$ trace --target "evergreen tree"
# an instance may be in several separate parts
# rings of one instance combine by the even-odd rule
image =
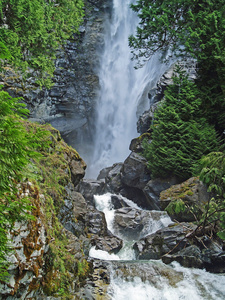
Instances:
[[[178,55],[190,55],[197,60],[197,85],[202,94],[202,110],[211,124],[215,124],[218,131],[222,133],[225,127],[225,63],[224,59],[225,37],[225,2],[221,0],[159,0],[150,1],[146,0],[138,0],[136,4],[131,5],[132,9],[136,12],[140,18],[140,22],[135,36],[131,36],[128,40],[133,51],[134,57],[141,59],[142,58],[149,59],[156,51],[166,51],[170,48]]]
[[[155,118],[152,130],[151,143],[145,142],[144,147],[144,154],[148,161],[149,167],[154,177],[166,177],[175,175],[182,179],[186,179],[192,175],[192,166],[205,154],[217,149],[218,144],[216,132],[213,126],[208,124],[205,118],[202,117],[200,108],[201,102],[198,91],[194,82],[190,81],[186,75],[182,72],[178,71],[178,75],[173,78],[174,83],[168,87],[165,93],[165,98],[155,113]]]

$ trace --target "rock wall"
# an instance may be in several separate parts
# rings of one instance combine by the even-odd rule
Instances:
[[[95,106],[97,95],[99,88],[99,79],[96,74],[99,67],[99,60],[104,42],[104,36],[105,20],[110,18],[112,0],[103,1],[101,0],[84,0],[85,8],[85,16],[83,24],[79,29],[79,33],[65,44],[63,49],[59,49],[55,63],[56,68],[54,73],[53,82],[53,87],[50,89],[40,88],[35,82],[36,71],[29,70],[30,77],[24,82],[21,76],[9,67],[5,69],[4,74],[0,74],[0,81],[4,84],[5,88],[12,96],[23,97],[28,109],[30,110],[30,118],[42,123],[46,122],[51,124],[60,131],[64,139],[81,153],[85,153],[85,147],[91,147],[93,137],[92,132],[95,120]]]
[[[42,156],[36,163],[35,172],[38,176],[30,181],[21,182],[18,187],[18,201],[24,197],[28,197],[32,207],[31,214],[32,218],[16,224],[9,234],[12,248],[12,252],[8,255],[7,260],[10,264],[8,270],[9,276],[6,281],[0,280],[0,299],[46,299],[49,295],[50,299],[60,299],[69,295],[71,299],[79,299],[78,294],[87,277],[92,273],[92,263],[87,261],[90,248],[94,244],[100,249],[111,249],[112,253],[120,247],[121,241],[112,235],[107,228],[104,214],[96,210],[80,193],[76,191],[76,187],[84,176],[86,165],[77,152],[63,141],[58,131],[49,125],[40,125],[24,121],[28,129],[32,126],[39,132],[48,130],[44,138],[46,141],[51,140],[46,150],[41,149]]]

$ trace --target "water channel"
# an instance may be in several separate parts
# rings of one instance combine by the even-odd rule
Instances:
[[[128,36],[134,32],[139,20],[129,7],[135,0],[113,0],[113,9],[111,21],[106,27],[105,46],[102,57],[101,69],[99,71],[100,87],[97,111],[98,112],[95,131],[95,144],[93,156],[89,164],[87,178],[95,178],[102,168],[110,166],[114,163],[123,161],[129,155],[129,146],[131,139],[137,136],[136,121],[140,114],[150,107],[150,100],[148,96],[148,91],[153,89],[161,75],[170,67],[159,62],[157,54],[144,67],[138,70],[134,68],[135,62],[131,61],[130,50],[128,46]],[[110,284],[107,291],[109,299],[118,300],[143,300],[147,299],[154,300],[176,300],[181,299],[188,300],[225,299],[225,274],[214,274],[198,269],[189,269],[182,267],[176,262],[166,266],[161,260],[137,261],[132,246],[135,241],[118,232],[114,226],[115,210],[111,202],[111,194],[106,194],[101,196],[95,196],[96,208],[105,213],[108,227],[111,232],[124,240],[124,246],[118,254],[112,254],[92,248],[89,255],[97,259],[110,262]],[[137,240],[145,235],[154,232],[172,222],[164,213],[156,222],[150,215],[148,224],[144,231],[137,235]],[[126,200],[129,206],[135,209],[140,210],[132,201]]]

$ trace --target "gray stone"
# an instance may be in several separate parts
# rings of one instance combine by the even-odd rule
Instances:
[[[93,196],[95,195],[99,195],[104,194],[105,190],[105,185],[104,181],[100,180],[96,180],[84,179],[79,183],[78,190],[83,195],[87,202],[93,206],[94,206],[94,201]]]
[[[142,156],[134,152],[132,152],[124,162],[121,172],[121,179],[122,183],[128,186],[133,187],[140,189],[142,189],[147,183],[150,179],[150,174],[147,168],[147,160]]]

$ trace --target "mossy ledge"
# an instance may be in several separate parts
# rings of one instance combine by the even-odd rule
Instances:
[[[29,168],[27,177],[23,182],[19,183],[19,191],[18,198],[28,197],[32,208],[31,213],[32,219],[22,223],[15,224],[14,230],[9,233],[13,251],[8,257],[10,264],[9,271],[9,275],[6,281],[0,281],[0,295],[4,298],[11,296],[16,299],[40,299],[47,296],[53,296],[57,298],[70,299],[77,299],[75,295],[77,291],[91,271],[91,266],[87,261],[82,247],[85,235],[77,237],[66,230],[59,221],[60,208],[64,205],[65,199],[69,198],[68,188],[73,189],[83,177],[85,173],[86,164],[79,155],[76,150],[67,145],[61,137],[59,132],[50,125],[42,125],[23,120],[22,121],[27,129],[28,134],[37,133],[39,137],[38,152],[42,155],[35,160]],[[76,245],[75,249],[70,245]]]

